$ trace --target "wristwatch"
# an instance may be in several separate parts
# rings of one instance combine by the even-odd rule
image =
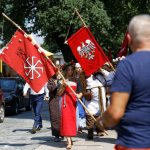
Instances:
[[[99,122],[102,127],[106,128],[106,126],[104,124],[102,120],[102,118],[100,118]]]

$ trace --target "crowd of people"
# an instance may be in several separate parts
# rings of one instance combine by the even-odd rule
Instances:
[[[86,76],[79,63],[69,62],[57,67],[62,73],[65,79],[64,81],[58,73],[58,72],[45,84],[46,96],[45,100],[49,102],[49,110],[52,135],[55,136],[55,142],[58,142],[65,137],[66,137],[68,143],[66,149],[71,149],[73,144],[71,136],[77,136],[77,132],[82,133],[82,128],[86,127],[88,131],[87,138],[89,139],[93,139],[94,125],[98,136],[104,136],[103,130],[111,129],[109,127],[115,127],[118,135],[115,150],[150,150],[150,145],[149,138],[150,132],[149,128],[150,122],[149,116],[150,108],[150,91],[149,93],[150,86],[149,82],[150,72],[148,68],[150,68],[150,15],[140,15],[135,17],[130,21],[129,28],[129,33],[128,35],[129,45],[133,53],[120,62],[114,63],[117,65],[116,74],[107,63],[105,64],[90,76]],[[31,90],[31,96],[32,104],[35,116],[35,121],[33,127],[33,132],[35,133],[42,128],[42,120],[40,113],[43,104],[44,94],[44,86],[38,94]],[[88,112],[83,108],[78,99],[81,99],[89,112]],[[24,95],[25,95],[30,85],[26,84],[24,90]],[[96,120],[96,125],[91,115],[93,115]],[[76,93],[75,95],[69,87],[71,87]]]
[[[58,142],[66,137],[68,144],[66,148],[71,149],[73,144],[71,136],[77,136],[77,132],[82,134],[82,128],[87,127],[88,132],[87,137],[89,139],[93,139],[93,135],[95,122],[90,115],[91,114],[96,118],[101,115],[106,109],[106,80],[109,73],[111,69],[107,63],[105,64],[97,71],[89,77],[86,76],[79,63],[74,63],[73,61],[65,63],[61,66],[57,65],[58,70],[64,75],[65,80],[62,79],[58,72],[46,83],[39,93],[35,93],[31,88],[31,101],[35,116],[34,121],[33,128],[33,133],[35,133],[42,128],[42,118],[40,114],[41,109],[43,105],[44,97],[44,88],[46,93],[45,101],[49,101],[49,111],[51,127],[52,131],[52,135],[55,136],[55,142]],[[24,97],[30,87],[27,82],[24,87]],[[96,127],[97,136],[104,136],[103,132]],[[81,99],[83,103],[86,107],[89,110],[90,114],[85,110],[78,100]],[[76,95],[70,90],[69,85],[76,93]]]

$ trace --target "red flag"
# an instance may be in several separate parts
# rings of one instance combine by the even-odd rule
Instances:
[[[128,33],[128,29],[125,36],[125,37],[123,41],[123,43],[119,53],[118,57],[126,56],[127,55],[128,43],[127,35]]]
[[[34,46],[31,42],[32,40],[29,36],[27,39],[24,35],[25,32],[22,29],[21,31],[17,31],[11,39],[11,40],[7,45],[6,47],[0,55],[0,58],[7,64],[15,70],[19,75],[23,77],[30,86],[35,92],[39,92],[49,79],[54,75],[57,70],[57,68],[56,67],[52,67],[50,63],[53,63],[49,59],[47,60],[44,58],[45,56],[44,52],[42,52],[38,51],[39,47],[36,43]]]
[[[111,50],[109,46],[109,50],[108,57],[109,61],[112,62],[111,54]]]
[[[89,76],[96,71],[105,63],[109,61],[108,59],[101,48],[96,41],[92,34],[88,28],[83,27],[78,31],[71,37],[67,40],[70,47],[75,57],[80,64],[82,68],[86,74],[88,76]]]

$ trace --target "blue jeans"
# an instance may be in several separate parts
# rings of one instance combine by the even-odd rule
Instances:
[[[42,126],[42,119],[40,113],[43,105],[44,99],[44,94],[41,95],[37,97],[33,95],[30,96],[31,100],[31,102],[35,116],[34,123],[33,127],[34,125],[37,129],[38,126]]]

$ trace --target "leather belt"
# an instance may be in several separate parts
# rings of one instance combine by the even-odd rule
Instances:
[[[64,93],[64,106],[62,107],[66,107],[67,106],[66,103],[66,99],[65,101],[66,94],[74,94],[72,92],[70,93]]]
[[[44,94],[39,94],[35,95],[31,94],[32,96],[37,97],[42,96]]]

